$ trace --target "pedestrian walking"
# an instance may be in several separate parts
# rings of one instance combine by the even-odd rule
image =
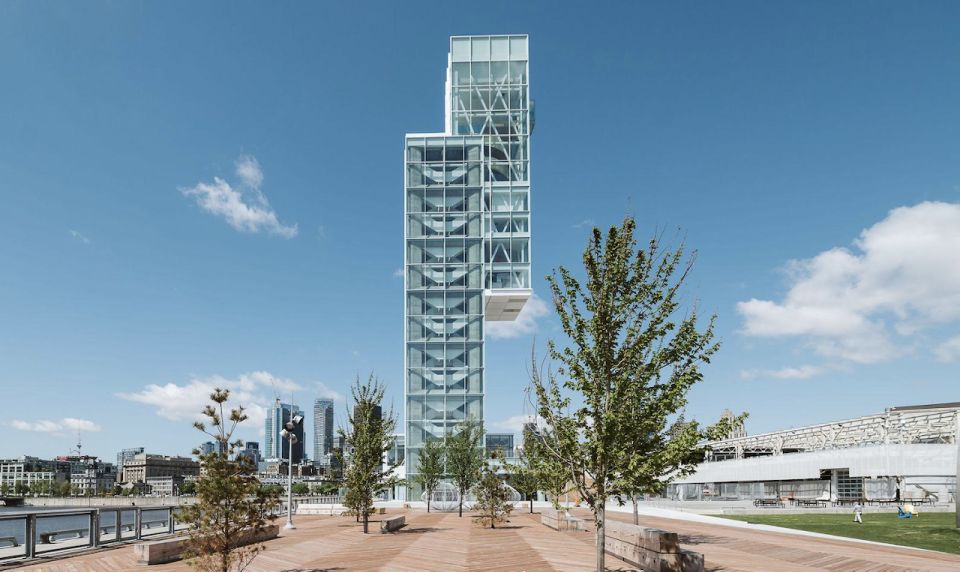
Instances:
[[[858,500],[853,507],[854,513],[854,522],[862,524],[862,512],[863,506]]]

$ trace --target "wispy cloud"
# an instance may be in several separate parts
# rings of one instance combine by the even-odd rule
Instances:
[[[575,229],[586,228],[591,228],[595,227],[595,223],[594,219],[584,219],[581,221],[571,225],[571,227]]]
[[[83,419],[66,417],[58,421],[48,420],[27,421],[14,419],[9,422],[9,426],[22,431],[39,432],[53,434],[63,434],[80,431],[85,432],[97,432],[101,431],[101,427],[92,421]]]
[[[956,361],[960,361],[960,336],[955,336],[938,345],[934,350],[938,360],[945,363],[951,363]]]
[[[398,267],[393,273],[393,277],[398,278],[403,278],[404,276],[404,271],[402,267]]]
[[[506,431],[511,431],[515,433],[521,433],[525,424],[529,422],[534,422],[535,418],[530,415],[515,415],[506,419],[498,421],[492,422],[491,426],[498,429]]]
[[[755,369],[741,370],[740,375],[741,379],[745,380],[766,379],[779,379],[790,380],[807,379],[821,374],[825,372],[827,368],[821,366],[806,365],[797,367],[786,367],[778,369]]]
[[[280,222],[277,214],[269,204],[261,188],[264,179],[262,171],[256,159],[250,156],[243,156],[237,160],[234,171],[240,182],[235,186],[216,176],[212,183],[201,182],[192,187],[178,189],[182,194],[195,200],[198,206],[210,213],[225,219],[230,226],[239,231],[254,233],[264,231],[287,238],[294,238],[298,232],[297,225],[286,225]]]
[[[140,391],[131,393],[116,393],[117,397],[153,407],[158,416],[174,421],[200,418],[202,408],[209,403],[209,397],[215,388],[231,389],[230,404],[244,406],[249,417],[247,428],[261,428],[265,418],[266,409],[277,395],[282,396],[303,389],[300,385],[289,379],[277,377],[267,371],[256,371],[243,374],[235,378],[228,378],[218,375],[194,378],[184,384],[168,383],[163,385],[149,384]]]
[[[87,236],[76,230],[72,229],[68,229],[69,234],[75,239],[81,242],[86,245],[90,245],[91,241]]]
[[[524,306],[514,321],[485,321],[485,329],[487,337],[494,339],[508,339],[536,333],[539,329],[538,320],[549,315],[550,311],[546,303],[539,297],[534,292]]]
[[[737,307],[744,320],[743,334],[759,337],[796,337],[805,341],[815,352],[828,358],[860,363],[875,363],[894,359],[909,351],[915,342],[910,337],[934,325],[960,322],[960,240],[960,203],[924,202],[914,206],[895,208],[883,220],[862,231],[851,248],[835,247],[809,259],[792,261],[787,266],[789,289],[782,301],[752,299],[738,303]],[[941,356],[950,354],[949,341]]]
[[[322,382],[317,382],[315,385],[315,397],[318,398],[329,399],[337,402],[345,400],[345,396],[342,394],[334,390]]]

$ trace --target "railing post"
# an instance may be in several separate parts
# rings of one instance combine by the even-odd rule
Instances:
[[[174,511],[174,507],[169,507],[168,514],[168,534],[174,534],[175,530]]]
[[[135,510],[135,539],[140,540],[142,536],[141,537],[142,519],[142,510],[139,506]]]
[[[99,545],[100,525],[100,516],[99,509],[95,509],[90,512],[89,518],[90,524],[89,532],[90,534],[90,547],[95,548]]]
[[[122,538],[121,529],[121,520],[122,512],[120,509],[116,509],[115,528],[115,541],[119,542]]]
[[[31,514],[26,517],[25,540],[25,554],[26,558],[34,558],[36,553],[36,527],[37,523],[35,514]]]

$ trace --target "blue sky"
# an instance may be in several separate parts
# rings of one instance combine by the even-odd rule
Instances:
[[[957,361],[960,355],[960,42],[957,3],[858,2],[598,3],[582,6],[490,1],[479,11],[409,9],[409,4],[207,2],[1,3],[0,21],[0,456],[66,454],[80,429],[85,450],[111,459],[121,447],[144,445],[154,452],[185,453],[199,441],[188,417],[208,384],[231,384],[253,405],[280,393],[305,406],[318,394],[346,394],[353,377],[375,371],[388,386],[393,404],[402,412],[402,280],[393,275],[402,263],[402,134],[441,130],[447,39],[452,34],[530,33],[532,89],[538,116],[533,141],[533,256],[536,293],[546,296],[545,274],[558,265],[577,266],[590,225],[610,225],[633,213],[645,235],[661,231],[699,251],[687,298],[717,316],[723,347],[692,396],[687,414],[708,421],[725,408],[750,411],[749,433],[876,412],[893,405],[958,400]],[[488,341],[487,418],[493,431],[525,412],[523,394],[531,344],[558,335],[556,320],[546,311],[526,317],[512,337]],[[228,201],[205,210],[202,199]]]

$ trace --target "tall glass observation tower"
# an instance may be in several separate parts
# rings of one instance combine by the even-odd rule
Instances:
[[[484,321],[514,321],[530,295],[530,180],[529,139],[534,123],[529,90],[528,37],[524,35],[451,37],[446,76],[445,132],[405,135],[405,334],[406,470],[408,479],[416,473],[419,450],[427,440],[441,438],[469,416],[483,421],[485,388]],[[420,488],[411,484],[409,500],[419,499]]]

